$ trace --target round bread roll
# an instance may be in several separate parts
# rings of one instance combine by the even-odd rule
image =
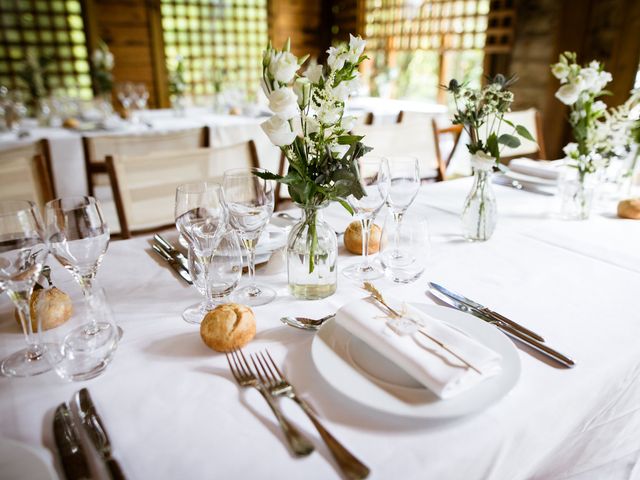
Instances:
[[[79,127],[79,123],[77,119],[73,118],[66,118],[63,122],[62,126],[65,128],[73,129],[77,129]]]
[[[362,229],[360,221],[355,221],[350,223],[345,232],[344,237],[344,244],[347,250],[353,254],[362,255]],[[376,224],[372,224],[368,245],[370,255],[379,251],[382,229]]]
[[[254,314],[250,308],[246,306],[233,303],[216,306],[215,310],[210,311],[204,318],[200,326],[200,334],[202,339],[207,346],[218,352],[228,352],[242,347],[252,340],[256,332],[256,326]]]
[[[30,311],[32,328],[35,333],[38,327],[38,319],[42,320],[42,327],[43,331],[54,328],[66,322],[72,316],[73,312],[72,302],[69,296],[64,292],[55,287],[44,289],[34,289],[30,301]],[[16,309],[15,318],[21,327],[20,317]]]
[[[619,202],[617,210],[618,216],[622,218],[633,219],[640,219],[640,198],[633,199],[629,199],[625,200]]]

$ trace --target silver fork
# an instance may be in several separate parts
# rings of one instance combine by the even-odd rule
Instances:
[[[296,456],[300,457],[310,455],[314,450],[314,446],[287,420],[279,409],[265,385],[257,379],[241,350],[233,350],[231,354],[227,353],[226,356],[231,371],[238,384],[242,387],[253,387],[257,389],[267,402],[276,417],[288,443]]]
[[[273,396],[285,396],[297,402],[314,425],[335,459],[342,471],[348,479],[358,480],[366,478],[370,472],[369,468],[359,460],[325,429],[310,406],[301,398],[297,394],[294,388],[279,369],[267,350],[265,350],[267,358],[261,353],[250,356],[260,380]]]

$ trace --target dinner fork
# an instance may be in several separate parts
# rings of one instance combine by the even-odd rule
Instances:
[[[325,429],[310,406],[301,398],[297,394],[294,388],[278,367],[266,349],[266,356],[262,353],[250,356],[260,380],[273,396],[285,396],[297,402],[314,425],[346,477],[350,479],[357,480],[366,478],[370,472],[369,468],[361,462]]]
[[[253,387],[257,389],[264,398],[275,415],[289,445],[296,456],[300,457],[310,455],[314,450],[314,446],[287,420],[279,409],[270,393],[262,382],[257,379],[241,350],[233,350],[230,356],[227,352],[226,357],[232,374],[237,382],[242,387]]]

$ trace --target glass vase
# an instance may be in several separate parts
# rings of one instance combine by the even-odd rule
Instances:
[[[172,96],[171,101],[172,107],[174,114],[174,116],[179,117],[186,117],[186,98],[182,95],[177,94]]]
[[[327,205],[326,201],[323,205],[299,205],[303,213],[301,220],[293,226],[288,236],[287,249],[287,266],[289,290],[294,297],[307,300],[320,299],[330,296],[337,290],[337,260],[338,254],[337,237],[331,226],[323,220],[322,209]]]
[[[486,241],[491,237],[495,229],[497,218],[497,209],[495,196],[492,186],[491,180],[492,172],[481,169],[474,169],[474,180],[472,188],[465,201],[462,214],[463,236],[470,241]]]
[[[591,174],[581,173],[574,169],[574,171],[564,176],[560,183],[559,193],[561,204],[561,217],[566,220],[585,220],[589,218],[591,212],[595,190],[598,182],[595,174]]]

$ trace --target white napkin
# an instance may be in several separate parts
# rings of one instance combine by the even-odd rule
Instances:
[[[509,167],[512,171],[531,176],[552,180],[557,180],[563,167],[565,164],[564,160],[555,160],[551,161],[545,160],[534,160],[527,158],[517,158],[510,161]]]
[[[336,313],[336,321],[350,333],[400,367],[439,397],[444,399],[453,397],[471,388],[484,380],[501,372],[501,356],[472,338],[421,311],[396,301],[389,300],[390,304],[423,325],[420,329],[437,339],[481,372],[480,374],[467,367],[457,358],[417,331],[407,334],[398,333],[397,327],[392,327],[393,320],[386,316],[386,312],[369,299],[363,299],[346,304]]]

